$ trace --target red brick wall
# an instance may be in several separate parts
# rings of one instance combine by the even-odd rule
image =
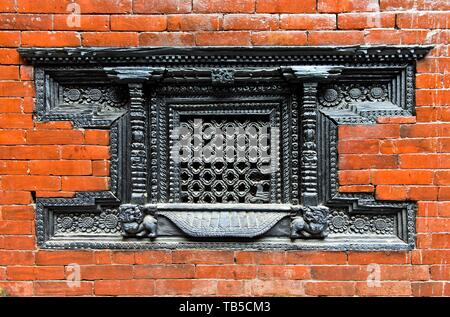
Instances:
[[[450,295],[450,63],[449,52],[450,2],[446,0],[127,0],[77,0],[82,14],[80,27],[67,26],[69,0],[0,0],[0,289],[11,295],[217,295]],[[373,191],[379,199],[418,200],[418,248],[410,252],[246,252],[193,250],[120,252],[112,251],[43,251],[36,248],[34,232],[34,198],[39,197],[71,196],[75,191],[107,189],[108,183],[108,132],[74,129],[69,122],[38,123],[33,121],[33,76],[31,67],[23,64],[16,51],[17,47],[53,46],[254,45],[341,45],[346,44],[435,44],[436,48],[417,67],[417,117],[382,120],[375,126],[341,127],[339,148],[341,191]],[[373,269],[372,263],[380,264],[381,284],[370,288],[366,280]],[[66,282],[74,276],[71,263],[81,264],[81,281],[78,286]]]

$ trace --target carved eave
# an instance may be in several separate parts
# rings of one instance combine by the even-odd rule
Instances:
[[[412,61],[423,58],[434,46],[374,46],[356,45],[354,46],[329,46],[285,47],[281,46],[273,47],[157,47],[122,48],[118,47],[86,48],[20,48],[19,51],[22,57],[34,64],[59,64],[63,63],[92,64],[119,64],[149,63],[169,65],[176,63],[206,63],[223,66],[227,64],[269,64],[274,58],[282,62],[292,63],[305,62],[326,62],[345,63],[403,61]]]

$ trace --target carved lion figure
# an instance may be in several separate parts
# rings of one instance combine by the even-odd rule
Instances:
[[[156,237],[157,233],[157,219],[149,214],[144,214],[147,208],[144,206],[132,204],[122,204],[119,209],[119,217],[122,223],[122,235],[126,236],[147,237]]]
[[[302,214],[301,216],[295,216],[291,223],[291,237],[296,238],[302,237],[307,238],[311,237],[322,238],[326,237],[327,233],[326,231],[327,227],[328,207],[324,206],[306,206],[301,208]]]

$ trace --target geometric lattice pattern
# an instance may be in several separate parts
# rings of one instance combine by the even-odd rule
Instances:
[[[253,121],[240,119],[226,120],[221,118],[203,117],[187,118],[180,122],[180,150],[179,154],[180,182],[180,202],[189,203],[270,203],[270,189],[271,167],[269,122],[252,117]]]

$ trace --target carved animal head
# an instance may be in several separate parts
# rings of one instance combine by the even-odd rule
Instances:
[[[125,223],[136,222],[141,222],[144,216],[141,206],[132,204],[124,204],[120,206],[119,211],[119,217],[121,221]]]
[[[328,214],[328,208],[324,206],[309,206],[304,208],[303,217],[308,223],[325,224],[327,220]]]

